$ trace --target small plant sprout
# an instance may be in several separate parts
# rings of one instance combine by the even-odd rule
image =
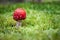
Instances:
[[[22,20],[26,19],[26,11],[25,10],[21,8],[17,8],[14,12],[13,14],[13,18],[16,22],[17,20],[16,27],[18,27],[22,25],[21,21],[22,23]]]

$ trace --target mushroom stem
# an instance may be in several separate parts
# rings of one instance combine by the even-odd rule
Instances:
[[[21,27],[21,21],[17,21],[16,26],[18,29],[20,25]]]

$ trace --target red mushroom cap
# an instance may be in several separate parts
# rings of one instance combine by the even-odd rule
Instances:
[[[13,15],[13,19],[17,21],[22,20],[24,20],[26,18],[26,14],[25,10],[21,8],[17,8],[14,12]]]

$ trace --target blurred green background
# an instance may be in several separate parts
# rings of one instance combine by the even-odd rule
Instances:
[[[8,3],[8,0],[6,1],[7,0],[3,1],[5,0],[2,1],[0,0],[1,4],[0,2],[0,40],[60,40],[60,1],[58,0],[53,0],[55,1],[51,0],[47,1],[48,0],[40,0],[42,1],[39,0],[38,2],[34,0],[35,1],[31,0],[30,1],[28,0],[24,1],[26,0],[23,1],[25,2],[21,1],[17,1],[13,0],[15,1],[10,0]],[[12,15],[13,17],[13,13],[16,8],[21,8],[25,9],[27,15],[26,19],[22,21],[22,26],[18,29],[15,28],[16,24],[16,21],[14,20],[13,19]],[[43,1],[45,2],[42,2]]]

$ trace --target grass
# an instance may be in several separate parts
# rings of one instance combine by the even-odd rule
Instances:
[[[35,3],[34,4],[30,3],[26,4],[28,3],[20,3],[9,5],[11,4],[7,5],[3,5],[5,6],[1,5],[0,8],[0,40],[60,40],[60,11],[59,13],[60,9],[60,3],[58,2],[55,2],[51,3],[39,3],[41,4]],[[15,9],[19,7],[24,8],[26,11],[27,16],[25,20],[22,21],[22,26],[18,29],[15,28],[16,23],[17,22],[13,20],[12,16]]]

